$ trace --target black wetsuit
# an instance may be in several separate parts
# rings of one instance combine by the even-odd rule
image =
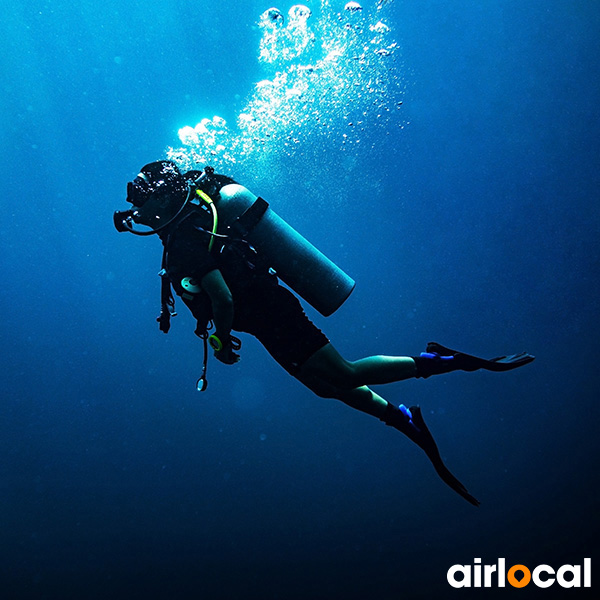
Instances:
[[[206,322],[212,318],[211,303],[205,291],[191,295],[186,293],[181,284],[183,278],[191,277],[198,286],[205,275],[216,268],[220,271],[232,294],[234,305],[233,330],[241,332],[246,332],[256,337],[279,364],[293,375],[318,350],[330,342],[328,338],[309,320],[297,298],[286,288],[280,285],[275,274],[269,271],[268,261],[243,241],[224,243],[216,238],[210,253],[208,247],[211,237],[206,231],[210,227],[210,216],[197,209],[161,240],[167,249],[166,269],[175,292],[182,297],[198,321],[200,331],[204,330]],[[226,233],[219,228],[218,233]]]

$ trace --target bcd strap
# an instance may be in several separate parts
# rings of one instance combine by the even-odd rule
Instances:
[[[245,211],[240,216],[236,218],[231,227],[235,234],[244,239],[254,228],[262,218],[269,206],[269,203],[259,196],[254,203]]]

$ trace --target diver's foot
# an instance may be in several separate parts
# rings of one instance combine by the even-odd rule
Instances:
[[[402,404],[397,407],[388,403],[385,415],[381,420],[387,425],[392,427],[404,434],[410,439],[418,445],[420,445],[418,441],[420,430],[414,423],[412,419],[412,414],[407,407]]]

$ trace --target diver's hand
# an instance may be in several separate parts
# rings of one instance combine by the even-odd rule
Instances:
[[[240,361],[240,355],[234,352],[231,343],[225,345],[221,350],[217,351],[215,349],[214,354],[215,358],[224,364],[231,365],[235,364]]]
[[[240,361],[240,355],[234,351],[241,349],[241,344],[240,340],[229,333],[224,334],[218,332],[209,336],[208,341],[209,344],[214,351],[214,355],[216,359],[225,364],[232,365]]]

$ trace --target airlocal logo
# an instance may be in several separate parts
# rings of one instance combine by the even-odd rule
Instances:
[[[474,558],[474,565],[453,565],[447,572],[448,583],[454,588],[485,587],[506,587],[506,581],[511,587],[522,588],[532,583],[539,588],[549,588],[555,583],[564,588],[591,587],[591,558],[584,558],[583,566],[567,564],[562,566],[556,570],[545,564],[537,566],[532,570],[523,564],[516,564],[506,569],[506,559],[500,557],[495,565],[481,565],[481,558]]]

